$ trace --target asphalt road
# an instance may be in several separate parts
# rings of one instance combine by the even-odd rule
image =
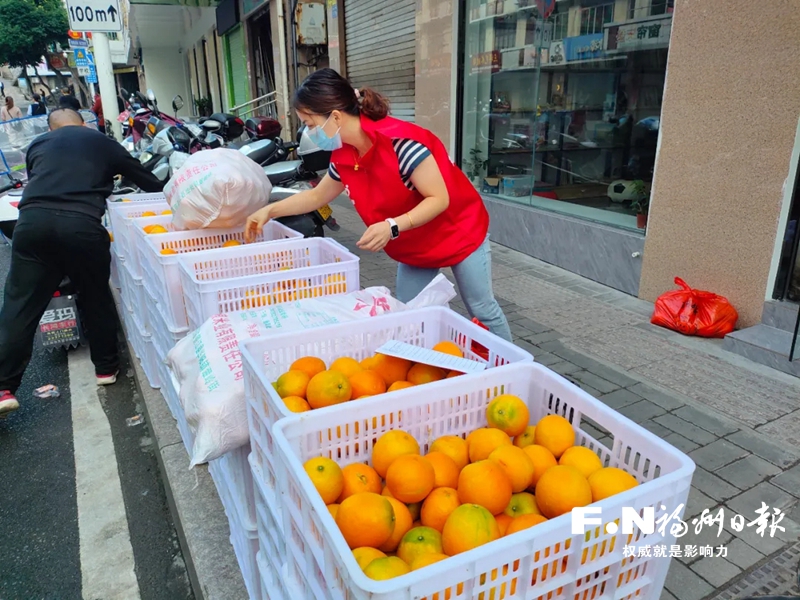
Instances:
[[[156,458],[156,452],[147,424],[128,426],[125,420],[141,412],[140,401],[124,344],[120,341],[124,356],[121,376],[116,385],[100,390],[92,382],[93,373],[87,349],[35,354],[17,394],[22,408],[0,423],[0,600],[40,598],[103,600],[113,598],[180,600],[193,598],[175,528],[170,514]],[[33,397],[33,388],[52,383],[60,388],[60,398],[42,399]],[[0,242],[0,281],[5,281],[11,250]]]

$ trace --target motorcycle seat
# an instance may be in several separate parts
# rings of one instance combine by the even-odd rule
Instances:
[[[295,176],[298,169],[303,162],[299,160],[295,160],[293,161],[285,161],[279,162],[263,167],[265,173],[272,184],[276,185]]]

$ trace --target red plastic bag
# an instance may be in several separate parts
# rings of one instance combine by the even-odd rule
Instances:
[[[471,351],[475,354],[481,357],[485,360],[488,360],[489,356],[489,352],[487,348],[477,342],[473,341],[471,345]],[[490,329],[477,319],[478,318],[473,317],[472,322],[485,330],[489,330]]]
[[[739,314],[726,298],[710,292],[693,289],[680,278],[676,277],[674,282],[683,289],[666,292],[657,299],[651,323],[689,335],[714,338],[721,338],[733,331]]]

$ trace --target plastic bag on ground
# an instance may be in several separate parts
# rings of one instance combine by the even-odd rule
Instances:
[[[726,298],[710,292],[693,289],[680,278],[676,277],[674,282],[683,289],[666,292],[657,299],[651,323],[689,335],[713,338],[721,338],[734,330],[739,314]]]
[[[164,192],[173,212],[173,223],[176,229],[229,228],[244,226],[248,216],[268,203],[272,186],[262,168],[243,154],[235,150],[220,148],[196,153],[188,157],[167,183]]]
[[[249,442],[249,438],[241,355],[238,349],[239,342],[268,335],[273,330],[285,331],[315,328],[330,324],[375,316],[391,312],[437,305],[445,306],[455,295],[454,287],[443,275],[439,275],[408,305],[393,298],[386,287],[374,287],[344,295],[302,300],[263,309],[217,315],[206,321],[200,328],[183,339],[168,353],[167,361],[180,385],[180,399],[187,421],[195,436],[191,459],[191,467],[212,460]]]

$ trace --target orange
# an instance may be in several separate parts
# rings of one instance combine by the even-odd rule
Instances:
[[[412,503],[406,504],[415,522],[419,521],[420,519],[422,502],[418,502]]]
[[[575,467],[587,478],[597,471],[603,468],[600,458],[591,450],[582,446],[573,446],[565,451],[559,459],[559,465],[566,465]]]
[[[486,417],[489,428],[499,429],[511,437],[522,434],[528,426],[529,418],[529,411],[525,402],[520,398],[516,396],[508,394],[504,394],[496,397],[486,408]]]
[[[347,498],[340,503],[336,518],[336,522],[341,532],[351,549],[364,546],[379,547],[389,539],[393,531],[394,525],[394,514],[392,506],[388,499],[377,494],[371,493],[358,493]]]
[[[464,374],[464,373],[452,370],[448,373],[448,374],[446,378],[448,379],[458,377]]]
[[[329,458],[323,457],[319,457],[308,460],[304,465],[304,469],[313,484],[325,503],[325,504],[334,504],[342,493],[344,486],[344,478],[342,470],[336,462]]]
[[[433,350],[439,352],[463,358],[464,354],[458,345],[450,341],[442,341],[433,346]]]
[[[387,389],[386,384],[380,375],[373,371],[363,370],[351,375],[348,379],[352,389],[353,398],[358,398],[386,393]]]
[[[403,537],[397,551],[397,556],[409,564],[413,563],[418,557],[430,554],[439,554],[443,553],[443,547],[442,534],[431,527],[416,527],[407,532]]]
[[[160,251],[161,256],[162,255],[175,255],[179,254],[173,249],[169,248],[165,248]]]
[[[559,458],[568,448],[574,445],[575,441],[575,432],[568,420],[561,416],[557,415],[548,415],[541,419],[536,425],[534,436],[534,443],[546,447],[553,454],[555,458]]]
[[[386,554],[375,548],[369,547],[361,547],[353,550],[352,551],[354,557],[363,571],[373,560],[380,558],[385,558]]]
[[[442,369],[438,367],[418,363],[411,367],[407,375],[407,381],[408,381],[415,385],[419,385],[441,380],[445,378],[447,373]]]
[[[148,234],[155,234],[168,233],[168,230],[164,227],[160,225],[152,225],[144,227],[144,231]]]
[[[339,503],[354,494],[368,492],[380,494],[381,490],[381,480],[379,475],[370,467],[362,463],[354,463],[344,467],[342,470],[344,481],[343,489],[338,499]]]
[[[388,468],[386,476],[386,483],[393,497],[403,502],[408,503],[420,502],[430,493],[434,486],[435,480],[435,472],[433,466],[421,456],[414,454],[408,454],[396,458]]]
[[[414,571],[449,558],[446,554],[440,553],[431,553],[429,554],[424,554],[416,557],[410,565],[411,570]]]
[[[518,493],[528,488],[535,472],[535,468],[533,463],[524,450],[512,445],[503,445],[494,450],[489,456],[489,460],[496,462],[507,476],[511,483],[513,492]]]
[[[390,386],[397,381],[405,381],[412,363],[408,360],[381,354],[377,354],[373,357],[367,358],[361,362],[361,367],[377,372],[384,380],[387,386]]]
[[[596,502],[625,491],[637,486],[638,482],[635,478],[623,470],[615,467],[607,467],[599,470],[590,475],[588,481],[591,491],[592,501]]]
[[[151,217],[156,216],[156,213],[152,211],[145,211],[141,213],[141,217]]]
[[[302,398],[306,398],[307,390],[309,384],[310,378],[305,372],[299,371],[290,371],[278,377],[275,388],[281,398],[293,396],[297,396]]]
[[[415,385],[407,381],[396,381],[390,385],[387,391],[392,392],[390,391],[395,391],[412,387]]]
[[[113,232],[109,231],[108,234],[109,234],[109,238],[110,242],[114,242],[114,237]]]
[[[435,474],[435,479],[434,488],[445,487],[455,488],[458,484],[459,469],[453,459],[441,452],[429,452],[424,458],[433,466]]]
[[[384,485],[381,494],[382,496],[393,498],[393,497],[390,490],[389,490],[387,486]]]
[[[450,457],[455,463],[460,472],[469,462],[468,444],[465,440],[457,436],[448,435],[437,438],[429,448],[429,452],[440,452]]]
[[[451,556],[468,551],[500,538],[500,530],[494,517],[485,507],[471,503],[463,504],[453,511],[446,521],[442,535],[442,544],[445,554]]]
[[[303,412],[311,410],[311,408],[307,401],[303,398],[299,396],[289,396],[283,399],[284,403],[289,410],[296,413]]]
[[[421,512],[421,521],[423,525],[437,530],[441,532],[448,517],[460,504],[457,490],[450,487],[440,487],[433,490],[423,502]]]
[[[165,210],[161,212],[161,215],[171,215],[173,214],[171,210]]]
[[[507,529],[511,522],[515,518],[504,513],[495,516],[495,518],[499,528],[501,537],[506,535]]]
[[[349,378],[356,373],[363,370],[358,361],[350,357],[341,357],[332,362],[329,370],[340,372]]]
[[[337,513],[338,513],[339,504],[328,504],[327,507],[329,512],[335,521]]]
[[[515,436],[513,441],[513,445],[522,448],[531,445],[534,443],[535,426],[528,426],[522,433]]]
[[[374,445],[372,453],[372,466],[383,479],[387,476],[387,472],[392,462],[401,456],[412,454],[420,455],[420,448],[418,442],[409,434],[400,430],[392,430],[382,435]]]
[[[548,518],[554,518],[570,512],[573,508],[586,506],[592,503],[592,491],[588,481],[578,470],[570,466],[556,466],[547,470],[537,482],[535,494],[537,504],[542,514]]]
[[[537,514],[527,514],[514,519],[513,519],[506,532],[506,535],[511,535],[517,532],[534,526],[547,521],[547,520],[544,516]]]
[[[531,460],[534,466],[534,472],[529,489],[533,490],[537,484],[541,476],[549,469],[559,464],[551,451],[542,446],[533,444],[522,449]]]
[[[489,510],[490,514],[498,514],[503,512],[510,502],[512,495],[511,482],[497,463],[489,460],[484,460],[469,465],[462,470],[459,476],[458,487],[458,496],[462,504],[478,504]]]
[[[306,356],[298,359],[293,362],[290,367],[290,370],[297,370],[305,372],[311,379],[316,375],[326,370],[325,362],[319,358],[310,356]]]
[[[410,568],[406,562],[394,556],[389,557],[374,559],[364,570],[365,575],[374,580],[383,581],[406,574],[410,572]]]
[[[508,505],[504,510],[504,514],[513,518],[516,518],[528,514],[541,514],[533,494],[525,492],[521,492],[513,495]]]
[[[482,428],[476,430],[469,434],[466,441],[468,446],[469,456],[470,462],[475,462],[487,459],[492,452],[502,445],[513,445],[508,435],[498,429]]]
[[[390,537],[379,549],[384,552],[395,552],[397,549],[403,537],[412,527],[413,521],[412,516],[407,506],[401,502],[391,497],[387,497],[394,511],[394,516],[395,522],[393,531]]]
[[[347,378],[341,373],[334,371],[324,371],[312,377],[308,385],[306,397],[311,407],[316,409],[334,405],[349,401],[351,399],[352,391],[351,386]]]
[[[242,244],[237,240],[228,240],[221,246],[224,248],[239,246]]]

